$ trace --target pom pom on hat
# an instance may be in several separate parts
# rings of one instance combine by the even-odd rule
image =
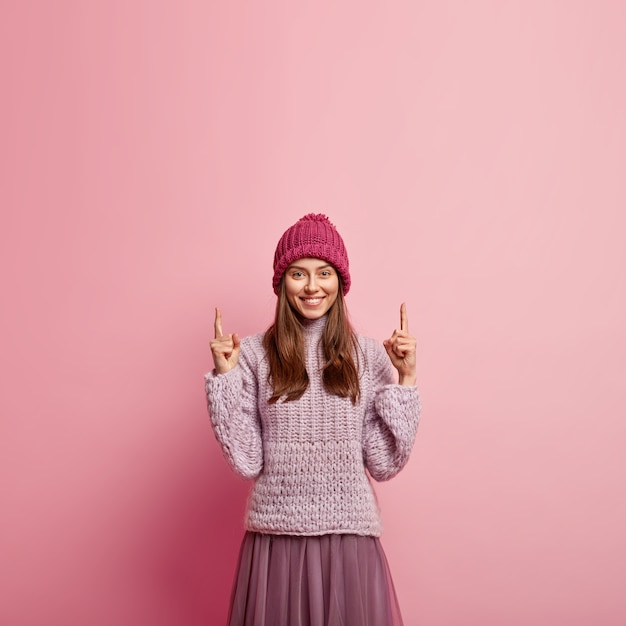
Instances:
[[[325,215],[309,213],[284,232],[277,245],[274,257],[274,266],[273,286],[274,292],[278,294],[280,281],[287,267],[296,260],[307,257],[323,259],[333,265],[342,277],[344,294],[348,293],[351,282],[347,252],[343,240],[337,231],[335,227]]]

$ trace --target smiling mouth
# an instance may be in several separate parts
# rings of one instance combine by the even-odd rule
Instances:
[[[318,297],[314,298],[302,298],[302,300],[305,304],[313,306],[321,303],[323,299],[322,297]]]

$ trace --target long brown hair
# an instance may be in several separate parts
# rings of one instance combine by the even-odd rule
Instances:
[[[309,377],[306,371],[302,322],[289,303],[286,294],[284,276],[280,283],[274,323],[265,333],[263,343],[269,362],[269,382],[273,388],[273,395],[269,398],[269,403],[276,403],[281,396],[286,396],[285,401],[297,400],[303,395],[309,385]],[[322,369],[322,376],[324,387],[329,393],[342,397],[349,397],[355,405],[360,395],[358,368],[358,345],[355,333],[349,321],[343,295],[343,285],[339,275],[339,289],[337,299],[329,310],[321,341],[325,362]]]

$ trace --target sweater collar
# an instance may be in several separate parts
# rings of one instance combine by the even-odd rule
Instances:
[[[327,322],[328,317],[326,313],[325,315],[317,319],[311,320],[305,319],[301,320],[302,325],[303,329],[304,335],[308,337],[319,337],[321,336]]]

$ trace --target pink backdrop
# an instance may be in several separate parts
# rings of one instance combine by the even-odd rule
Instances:
[[[202,375],[211,364],[209,346],[213,306],[221,305],[226,329],[246,334],[264,329],[272,315],[271,263],[274,246],[282,230],[307,211],[326,211],[343,234],[351,254],[353,282],[349,303],[356,328],[382,340],[397,324],[399,302],[406,300],[419,347],[423,418],[413,458],[399,478],[378,488],[387,527],[383,538],[408,626],[622,626],[626,621],[623,587],[626,578],[625,323],[626,4],[617,1],[257,2],[71,1],[4,2],[0,10],[1,116],[1,190],[0,623],[4,626],[195,626],[224,623],[248,485],[231,475],[211,434],[203,398]]]

